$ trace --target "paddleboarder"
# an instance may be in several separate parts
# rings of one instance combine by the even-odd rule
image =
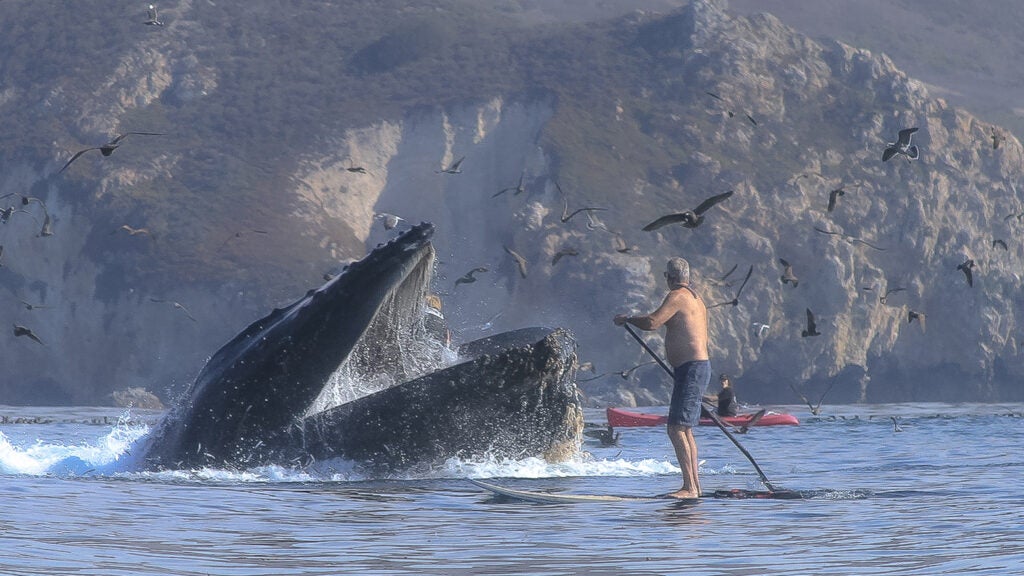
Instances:
[[[667,431],[682,471],[683,481],[681,489],[669,495],[678,498],[697,498],[701,493],[698,471],[697,447],[692,431],[698,424],[701,412],[701,401],[709,383],[711,371],[708,349],[707,309],[703,300],[690,286],[690,267],[685,259],[676,257],[669,260],[664,275],[670,290],[659,308],[649,314],[641,316],[617,315],[613,321],[618,326],[629,324],[646,331],[654,331],[665,325],[665,354],[669,364],[674,368],[674,381],[667,426]]]

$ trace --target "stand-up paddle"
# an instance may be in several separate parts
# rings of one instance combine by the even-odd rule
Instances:
[[[729,431],[716,413],[716,408],[712,406],[707,402],[702,400],[702,404],[711,419],[718,427],[744,455],[751,463],[758,474],[763,484],[772,492],[776,492],[775,488],[764,473],[751,455]],[[630,325],[624,324],[626,329],[637,341],[658,363],[668,374],[670,377],[674,378],[674,372],[658,354],[648,346],[646,342],[636,333]]]

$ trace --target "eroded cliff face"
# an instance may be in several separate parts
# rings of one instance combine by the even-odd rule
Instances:
[[[252,203],[251,197],[176,198],[191,151],[176,147],[117,150],[118,162],[83,163],[74,187],[52,176],[67,156],[67,143],[55,144],[48,158],[7,157],[0,194],[29,192],[44,201],[53,222],[53,236],[39,236],[40,217],[17,214],[1,228],[0,284],[11,297],[54,307],[29,311],[12,305],[0,312],[3,322],[31,325],[47,346],[19,338],[4,348],[5,394],[15,402],[100,403],[117,389],[143,386],[167,398],[181,392],[217,347],[270,307],[292,301],[331,272],[392,235],[373,214],[384,212],[437,225],[436,290],[459,340],[530,325],[568,326],[579,341],[579,358],[595,367],[578,375],[590,405],[664,403],[671,387],[656,365],[617,375],[648,359],[611,319],[615,313],[653,311],[665,293],[661,272],[668,257],[684,255],[694,268],[694,284],[710,305],[731,300],[749,266],[754,269],[737,305],[709,310],[714,369],[733,374],[744,402],[793,402],[791,385],[812,398],[829,389],[829,401],[1020,400],[1024,363],[1020,351],[1022,234],[1024,203],[1016,188],[1021,178],[1022,146],[1012,135],[932,96],[883,55],[801,36],[768,15],[734,18],[720,2],[697,1],[674,15],[637,14],[623,20],[617,32],[645,70],[644,81],[623,93],[594,86],[599,106],[580,105],[565,92],[541,89],[420,106],[318,138],[306,148],[285,150],[291,162],[267,208],[272,224],[241,219],[230,228],[207,218],[202,202]],[[74,129],[90,135],[152,111],[155,102],[201,102],[216,95],[222,79],[216,62],[188,49],[204,32],[194,10],[186,3],[164,10],[175,33],[146,39],[85,97],[70,99],[65,87],[54,86],[40,106],[81,119]],[[154,264],[142,242],[171,242],[205,272],[154,285],[123,280]],[[701,227],[641,232],[642,225],[731,188],[735,195],[708,211]],[[921,159],[881,161],[882,150],[900,129],[914,126]],[[9,86],[0,105],[14,111],[37,93]],[[203,222],[201,238],[175,238],[175,224],[185,218]],[[132,206],[154,195],[173,208],[136,214]],[[151,226],[153,235],[114,235],[120,223]],[[800,282],[796,287],[781,282],[780,257],[790,261]],[[802,338],[806,308],[814,312],[821,336]],[[139,220],[97,220],[97,213],[112,206]],[[590,206],[604,209],[562,221],[563,212]],[[475,283],[455,285],[457,277],[484,266]],[[973,288],[956,266],[973,258]],[[525,278],[505,247],[527,259]],[[438,173],[464,155],[460,174]],[[926,314],[926,323],[907,322],[910,309]],[[829,191],[845,190],[828,212]],[[642,150],[661,150],[667,161],[647,157]],[[270,170],[249,160],[259,179]]]

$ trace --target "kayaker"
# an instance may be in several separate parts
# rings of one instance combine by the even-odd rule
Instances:
[[[720,379],[721,389],[717,395],[717,414],[722,417],[731,416],[736,416],[738,413],[738,403],[735,392],[730,381],[728,374],[721,374]]]
[[[701,493],[698,471],[697,445],[692,430],[699,422],[702,398],[710,381],[711,369],[708,351],[708,328],[707,311],[704,301],[690,286],[690,267],[685,259],[676,257],[669,260],[664,275],[670,289],[660,307],[652,313],[642,316],[616,315],[613,321],[618,327],[627,323],[650,332],[665,325],[665,352],[667,360],[674,369],[674,381],[667,426],[667,431],[682,471],[683,481],[681,489],[669,495],[678,498],[697,498]]]

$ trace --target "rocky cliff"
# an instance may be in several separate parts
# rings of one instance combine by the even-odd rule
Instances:
[[[373,215],[384,212],[437,224],[437,282],[448,320],[462,339],[534,324],[567,326],[580,341],[581,387],[592,405],[665,403],[671,389],[655,365],[617,375],[648,359],[610,319],[616,312],[652,310],[660,302],[664,261],[678,254],[692,262],[695,285],[710,305],[731,300],[749,266],[754,269],[736,304],[709,310],[714,369],[733,374],[744,401],[793,402],[795,389],[814,399],[829,389],[829,401],[1020,400],[1021,222],[1020,180],[1022,147],[1010,133],[947,104],[880,54],[800,35],[770,15],[734,16],[723,3],[698,0],[672,14],[639,13],[601,23],[500,29],[492,41],[468,45],[487,22],[455,22],[468,30],[454,41],[445,25],[414,9],[407,26],[342,37],[319,28],[281,29],[317,16],[300,10],[284,23],[253,2],[232,29],[216,7],[185,2],[161,7],[166,29],[140,31],[136,22],[117,23],[118,39],[101,67],[76,69],[56,55],[51,73],[26,76],[14,47],[4,69],[0,106],[7,119],[44,137],[3,141],[0,204],[28,195],[44,201],[54,234],[39,235],[43,212],[32,202],[1,226],[0,321],[32,327],[46,345],[15,337],[2,348],[7,403],[109,403],[112,390],[142,386],[166,397],[180,393],[216,347],[269,307],[295,298],[390,234]],[[735,194],[707,211],[700,227],[640,231],[645,224],[729,189]],[[126,131],[159,131],[167,136],[132,136],[108,159],[90,151],[58,176],[70,153]],[[881,162],[882,149],[910,126],[921,158]],[[433,30],[419,39],[427,55],[395,55],[387,40],[402,30]],[[83,31],[104,20],[102,5],[85,2]],[[297,51],[262,77],[254,71],[287,49]],[[813,310],[821,336],[802,337],[807,309]],[[791,263],[799,284],[782,284],[780,258]],[[474,267],[487,267],[475,283],[455,285],[455,280]],[[956,265],[974,259],[973,287]],[[2,14],[16,41],[20,14]],[[526,258],[525,277],[505,247]],[[460,3],[438,3],[431,10],[458,12]],[[564,211],[600,207],[562,222]],[[459,174],[438,172],[463,156]],[[388,6],[380,9],[402,19],[410,10]],[[910,309],[925,314],[926,322],[907,322]],[[842,188],[832,211],[828,193]]]

